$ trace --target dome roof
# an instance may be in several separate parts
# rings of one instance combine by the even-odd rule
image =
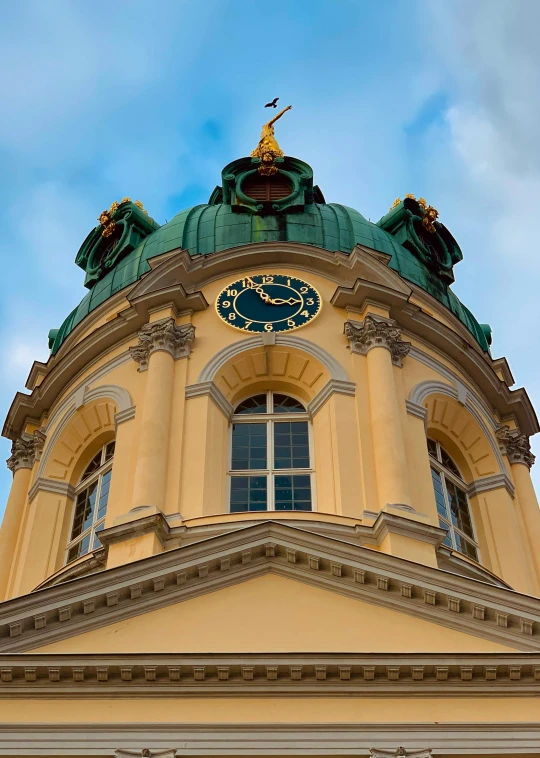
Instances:
[[[308,165],[294,158],[281,159],[285,167],[280,171],[290,183],[284,191],[289,193],[264,203],[241,192],[244,180],[249,176],[253,187],[253,161],[246,157],[230,164],[222,172],[223,185],[215,189],[208,204],[201,204],[180,212],[168,223],[160,227],[147,216],[143,219],[140,205],[136,208],[128,199],[112,206],[110,212],[104,212],[108,225],[114,219],[122,218],[124,226],[131,218],[139,236],[130,235],[139,244],[123,249],[121,241],[127,238],[125,228],[109,262],[110,244],[103,254],[94,252],[105,245],[104,234],[100,226],[90,233],[75,261],[87,271],[87,284],[91,289],[58,330],[53,330],[50,335],[50,346],[54,355],[68,335],[88,314],[114,294],[135,282],[150,269],[149,259],[180,248],[188,251],[191,256],[206,255],[252,243],[277,242],[295,242],[320,247],[329,251],[348,253],[358,244],[389,255],[389,266],[406,279],[422,287],[450,309],[468,328],[485,351],[489,350],[486,336],[482,328],[449,288],[447,282],[426,264],[394,227],[399,227],[400,213],[412,215],[401,204],[396,213],[387,214],[377,225],[365,219],[358,211],[340,204],[326,203],[320,190],[313,186],[313,173]],[[392,217],[392,233],[384,228],[388,216]],[[89,260],[93,260],[90,279]]]

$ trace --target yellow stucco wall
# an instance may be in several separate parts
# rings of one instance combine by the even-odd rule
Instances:
[[[68,653],[83,650],[94,653],[147,652],[351,652],[398,652],[404,650],[411,652],[511,652],[515,649],[398,612],[346,597],[285,578],[271,575],[257,578],[177,604],[138,616],[35,649],[34,653]]]

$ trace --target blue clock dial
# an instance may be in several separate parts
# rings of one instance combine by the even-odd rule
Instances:
[[[251,332],[279,332],[292,330],[304,326],[317,316],[321,307],[321,298],[316,289],[301,279],[287,275],[273,274],[258,274],[240,279],[227,286],[219,295],[216,302],[217,313],[225,322],[234,328]]]

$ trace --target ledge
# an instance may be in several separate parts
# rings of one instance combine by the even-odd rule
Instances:
[[[165,654],[145,653],[141,654],[35,654],[0,657],[0,692],[6,697],[84,698],[99,695],[125,697],[241,696],[254,697],[300,696],[317,697],[335,695],[380,697],[412,695],[422,697],[438,695],[446,697],[475,697],[479,696],[530,697],[540,694],[540,657],[535,655],[494,653],[451,654],[396,653],[384,654],[332,653],[295,653]]]

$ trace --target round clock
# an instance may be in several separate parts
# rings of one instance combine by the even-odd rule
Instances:
[[[240,330],[252,332],[279,332],[291,330],[304,326],[317,316],[321,307],[321,299],[317,290],[303,280],[292,276],[276,274],[258,274],[240,279],[228,285],[219,295],[216,302],[216,309],[219,316],[229,325]]]

